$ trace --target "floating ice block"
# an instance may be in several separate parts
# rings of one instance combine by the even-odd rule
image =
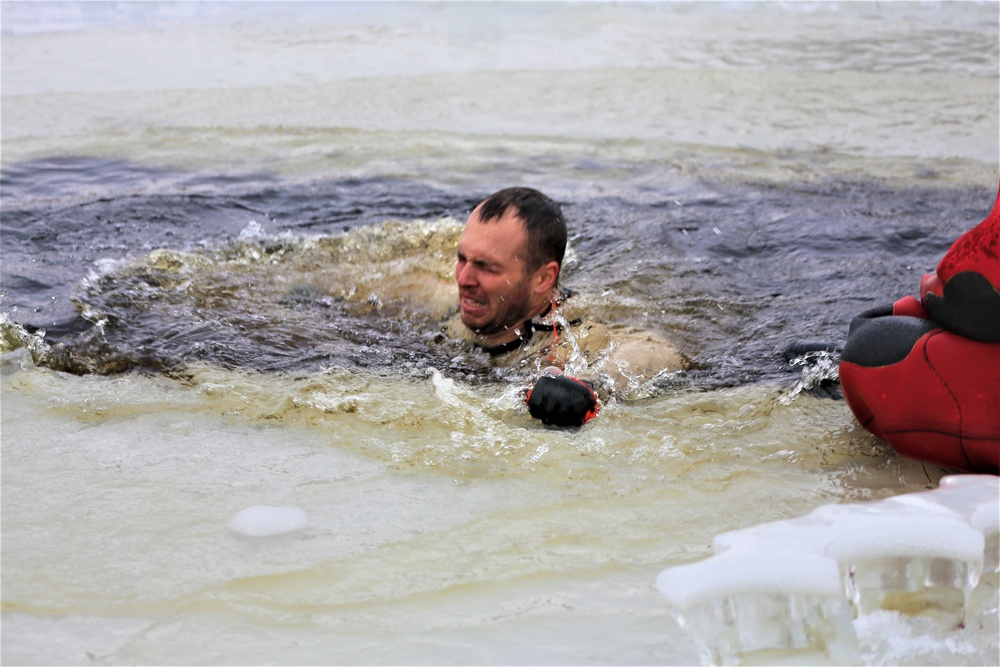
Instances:
[[[832,538],[824,550],[839,563],[845,592],[859,615],[886,609],[912,614],[936,615],[956,625],[964,620],[964,608],[978,582],[983,563],[984,535],[956,518],[941,516],[916,517],[887,515],[854,517],[856,526],[850,527],[850,515],[844,515],[840,534]]]
[[[293,507],[253,506],[245,509],[236,514],[232,519],[229,526],[234,533],[250,537],[265,537],[292,533],[305,528],[308,524],[308,516],[304,510]]]
[[[840,664],[857,662],[857,639],[850,618],[882,609],[929,616],[954,626],[960,624],[982,571],[997,573],[1000,477],[966,475],[943,478],[938,489],[867,503],[822,506],[806,516],[716,535],[712,558],[662,571],[656,584],[682,626],[691,630],[702,643],[705,662],[735,664],[783,661]]]
[[[657,579],[657,585],[662,594],[678,608],[686,608],[712,599],[737,593],[792,593],[830,595],[841,595],[837,564],[831,559],[799,551],[776,552],[750,548],[730,550],[710,559],[691,564],[674,567],[661,572]]]
[[[783,661],[793,664],[855,664],[859,659],[857,640],[851,629],[851,611],[840,586],[837,564],[832,559],[800,551],[773,552],[751,543],[724,552],[712,559],[664,570],[657,579],[657,587],[671,603],[678,622],[700,640],[704,662],[712,664],[777,664]]]

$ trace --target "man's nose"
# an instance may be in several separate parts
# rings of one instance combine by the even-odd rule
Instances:
[[[459,286],[473,286],[477,283],[474,269],[471,265],[471,263],[467,263],[458,269],[457,274],[457,282]]]

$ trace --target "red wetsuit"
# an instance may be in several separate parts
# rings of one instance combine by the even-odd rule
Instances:
[[[840,363],[841,388],[849,406],[864,428],[889,442],[899,454],[965,471],[997,474],[1000,469],[1000,192],[991,212],[984,221],[958,238],[932,274],[925,275],[921,282],[921,300],[908,296],[889,306],[868,311],[853,320]]]

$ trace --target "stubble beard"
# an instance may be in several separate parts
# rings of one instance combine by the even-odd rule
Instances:
[[[515,293],[504,297],[497,297],[501,302],[493,307],[494,315],[492,319],[478,326],[468,323],[463,319],[464,324],[480,337],[489,337],[520,329],[531,316],[530,309],[530,292],[524,280]],[[516,312],[509,307],[508,303],[518,303],[523,304]]]

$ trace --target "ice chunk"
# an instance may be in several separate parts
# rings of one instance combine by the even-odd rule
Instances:
[[[888,513],[881,516],[853,516],[845,514],[841,532],[826,544],[825,551],[840,564],[846,593],[860,616],[885,608],[912,615],[925,612],[950,617],[956,626],[964,617],[964,607],[977,583],[982,569],[984,542],[983,534],[956,518],[941,516],[898,516]]]
[[[304,529],[308,524],[308,517],[305,511],[296,507],[252,506],[241,511],[232,518],[229,525],[231,531],[240,535],[251,537],[263,537],[288,534]]]
[[[761,592],[778,592],[825,595],[841,595],[837,565],[832,559],[797,551],[777,552],[754,548],[729,550],[711,559],[663,570],[657,578],[658,588],[676,607],[684,608],[736,592],[740,593]]]
[[[996,588],[1000,477],[965,475],[943,478],[938,489],[868,503],[823,506],[803,517],[720,534],[713,541],[714,556],[700,562],[671,568],[660,573],[656,584],[680,623],[701,641],[706,662],[733,664],[780,662],[840,664],[858,662],[858,641],[851,618],[885,610],[924,616],[953,628],[961,624],[984,571],[991,576],[986,585]]]
[[[800,551],[774,552],[750,546],[729,550],[712,559],[663,571],[657,579],[657,587],[671,601],[678,623],[699,639],[704,663],[714,664],[856,664],[860,658],[856,638],[851,628],[852,613],[839,584],[837,563],[830,559]]]
[[[970,520],[973,527],[983,532],[985,542],[983,567],[981,580],[989,580],[995,588],[1000,578],[1000,524],[1000,513],[997,506],[982,506],[973,513]]]

